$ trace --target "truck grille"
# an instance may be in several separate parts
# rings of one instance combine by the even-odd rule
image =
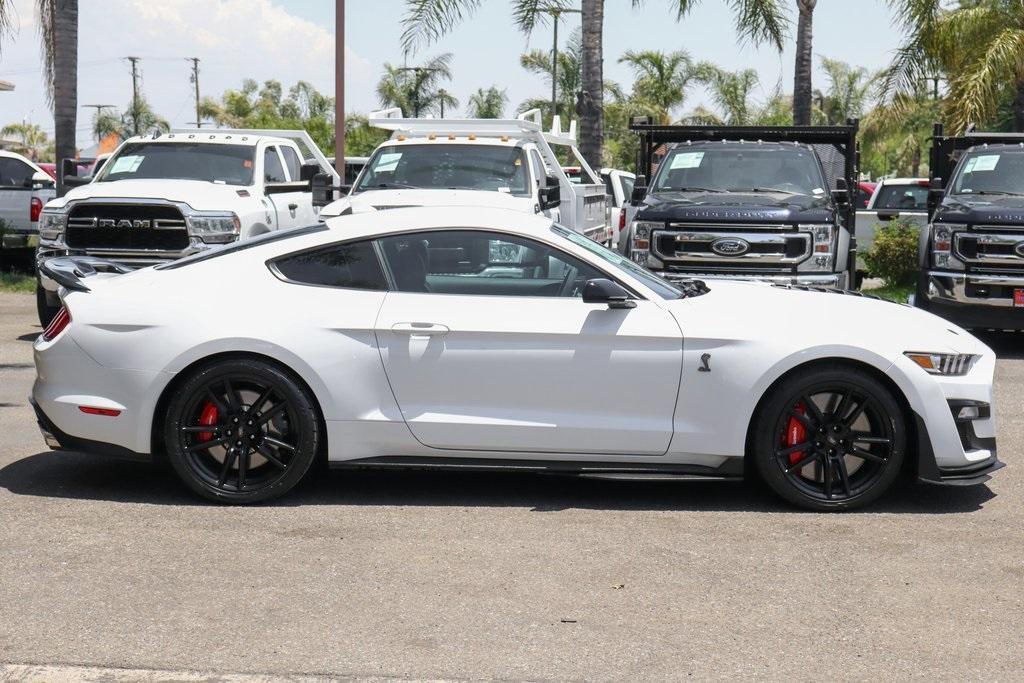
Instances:
[[[110,204],[89,203],[75,206],[69,215],[66,242],[69,247],[79,249],[113,251],[179,251],[187,249],[190,243],[185,220],[180,211],[172,206],[136,204]]]
[[[710,271],[722,269],[739,271],[756,270],[775,272],[789,271],[812,255],[812,235],[808,232],[802,232],[791,226],[720,225],[712,226],[672,224],[666,229],[655,231],[652,237],[652,252],[670,268],[692,268]]]
[[[990,227],[983,226],[955,233],[954,246],[956,256],[966,264],[968,270],[981,272],[1024,271],[1024,231],[1014,231],[1005,227]]]

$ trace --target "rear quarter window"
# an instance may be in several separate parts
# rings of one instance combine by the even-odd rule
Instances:
[[[276,259],[272,264],[272,269],[284,280],[295,283],[326,287],[373,290],[387,290],[387,282],[375,250],[370,242],[354,242],[356,243],[337,244],[308,251],[301,252]]]

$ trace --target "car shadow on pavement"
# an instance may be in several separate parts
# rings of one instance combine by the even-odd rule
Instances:
[[[290,494],[266,505],[283,507],[317,505],[354,506],[439,506],[528,508],[537,512],[556,512],[574,509],[715,512],[800,512],[755,483],[714,481],[638,482],[605,481],[526,473],[484,473],[424,471],[330,470],[320,468]],[[0,470],[0,488],[19,495],[162,505],[210,505],[186,490],[168,467],[64,452],[43,452],[15,461]],[[953,487],[905,484],[863,512],[874,513],[944,514],[976,512],[995,496],[987,486]]]
[[[975,335],[995,352],[998,359],[1005,360],[1019,360],[1024,359],[1024,333],[1014,332],[975,331]]]

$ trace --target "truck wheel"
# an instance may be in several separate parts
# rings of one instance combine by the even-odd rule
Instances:
[[[48,300],[47,291],[37,282],[36,295],[37,313],[41,326],[45,329],[57,314],[59,310],[59,306],[49,305]]]

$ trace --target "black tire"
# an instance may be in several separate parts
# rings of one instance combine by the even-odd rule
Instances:
[[[50,305],[48,301],[47,291],[37,281],[36,295],[37,313],[41,326],[45,329],[57,314],[59,310],[59,306]]]
[[[899,476],[905,457],[907,429],[900,405],[887,387],[871,375],[852,367],[841,366],[814,367],[794,373],[779,383],[765,398],[755,419],[751,453],[758,472],[765,483],[783,498],[803,508],[822,511],[837,511],[854,509],[871,503],[888,491]]]
[[[238,359],[216,362],[198,369],[176,388],[166,411],[163,430],[167,457],[175,472],[190,489],[208,499],[223,503],[242,504],[264,501],[283,495],[297,485],[310,469],[323,438],[315,400],[301,384],[286,371],[263,361]]]

